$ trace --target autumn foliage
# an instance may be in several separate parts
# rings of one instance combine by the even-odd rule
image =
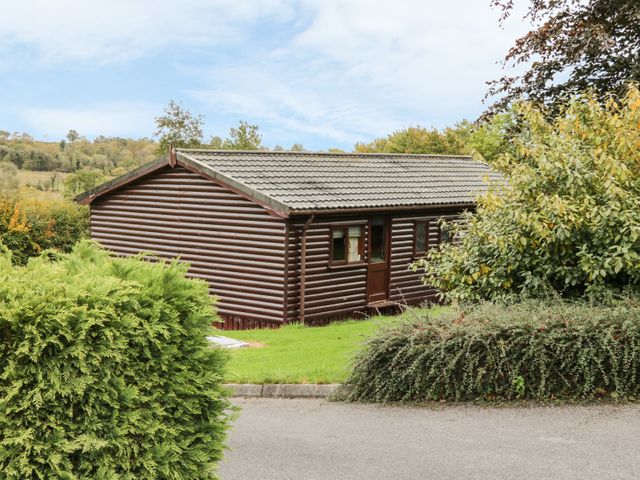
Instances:
[[[52,249],[62,252],[69,252],[77,241],[88,236],[88,209],[68,201],[45,198],[27,194],[0,194],[0,243],[5,245],[11,251],[14,263],[23,264],[30,258],[38,255],[45,250]]]

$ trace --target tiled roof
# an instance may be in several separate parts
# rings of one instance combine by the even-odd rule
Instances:
[[[391,208],[475,203],[477,195],[487,190],[489,180],[497,180],[501,177],[485,164],[468,157],[437,155],[369,154],[345,154],[298,152],[236,151],[218,151],[177,149],[178,161],[186,161],[200,167],[204,172],[268,203],[292,212],[376,208]]]

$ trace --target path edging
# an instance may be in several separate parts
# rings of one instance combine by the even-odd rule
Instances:
[[[224,387],[231,391],[231,396],[236,397],[286,398],[326,398],[334,395],[344,385],[340,384],[225,384]]]

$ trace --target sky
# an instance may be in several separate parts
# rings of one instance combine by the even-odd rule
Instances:
[[[355,142],[365,142],[408,126],[447,127],[464,118],[473,120],[483,111],[486,82],[503,75],[499,61],[527,27],[517,15],[500,28],[497,13],[486,0],[104,0],[25,0],[4,3],[0,34],[0,130],[27,132],[36,138],[58,141],[72,128],[85,136],[153,137],[154,119],[173,98],[193,113],[205,115],[205,137],[223,136],[241,120],[260,126],[265,146],[301,144],[309,150],[320,150],[333,147],[351,150]]]

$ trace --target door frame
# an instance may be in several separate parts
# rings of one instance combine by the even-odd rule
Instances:
[[[392,233],[392,217],[389,215],[375,215],[369,217],[367,221],[367,277],[366,294],[367,304],[382,302],[388,302],[390,298],[391,257]],[[384,223],[384,227],[385,237],[384,241],[385,255],[385,262],[379,262],[374,265],[380,265],[384,264],[384,269],[386,273],[385,280],[385,297],[384,299],[372,302],[370,300],[370,279],[371,275],[370,268],[372,264],[371,261],[372,231],[371,226],[374,219],[382,219]]]

